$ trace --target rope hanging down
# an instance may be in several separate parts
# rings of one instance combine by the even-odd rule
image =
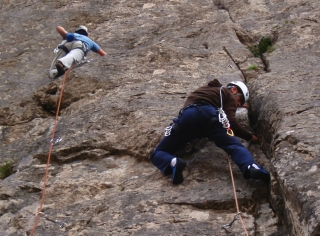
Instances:
[[[54,125],[51,138],[50,145],[49,149],[47,162],[46,169],[43,186],[41,199],[39,208],[37,214],[36,220],[30,236],[33,236],[35,230],[37,226],[40,219],[41,213],[42,215],[42,210],[44,202],[44,199],[47,182],[48,177],[50,160],[52,151],[52,147],[54,143],[54,138],[58,120],[61,102],[65,83],[68,72],[73,68],[73,64],[66,72],[64,75],[62,82],[61,90],[58,102],[54,123]]]
[[[232,222],[226,225],[223,225],[222,228],[229,232],[228,230],[237,219],[239,218],[240,220],[246,235],[247,236],[248,236],[248,233],[244,224],[241,214],[242,214],[239,209],[237,198],[236,190],[235,186],[234,181],[232,170],[230,158],[230,156],[228,156],[228,160],[229,166],[231,177],[233,189],[234,195],[236,206],[237,212]]]

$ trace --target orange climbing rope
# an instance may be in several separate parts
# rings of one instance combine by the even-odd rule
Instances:
[[[65,72],[62,82],[61,90],[58,102],[55,119],[54,121],[54,125],[51,138],[50,145],[49,149],[47,162],[46,169],[43,186],[41,199],[39,208],[37,214],[36,220],[30,236],[33,236],[35,230],[37,226],[40,219],[40,215],[41,215],[44,202],[44,199],[47,181],[48,177],[50,160],[52,151],[52,147],[54,143],[54,139],[57,123],[59,115],[61,100],[62,102],[62,98],[64,87],[68,72],[73,68],[73,65]]]
[[[225,225],[221,228],[224,228],[226,230],[231,227],[234,221],[239,217],[242,225],[245,232],[246,236],[248,236],[248,233],[245,226],[242,218],[241,213],[239,209],[237,198],[236,190],[233,176],[232,169],[231,165],[230,156],[228,156],[228,160],[229,166],[231,177],[233,188],[234,195],[237,211],[237,212],[236,216],[235,216],[233,221],[230,224],[226,225]]]

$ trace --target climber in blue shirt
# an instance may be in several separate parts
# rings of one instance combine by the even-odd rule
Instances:
[[[105,56],[107,53],[102,50],[99,45],[92,40],[88,36],[88,30],[86,26],[81,25],[76,29],[74,33],[70,33],[66,31],[63,27],[59,26],[56,27],[57,32],[63,37],[63,40],[57,49],[58,49],[56,60],[54,60],[56,69],[53,64],[50,69],[50,73],[49,78],[57,78],[64,74],[66,70],[68,70],[72,65],[76,63],[80,63],[83,59],[88,53],[90,51],[97,53],[101,56]]]

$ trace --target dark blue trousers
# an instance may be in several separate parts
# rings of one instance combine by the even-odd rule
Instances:
[[[252,164],[256,164],[250,152],[239,142],[235,136],[229,136],[226,132],[226,130],[219,121],[216,108],[210,105],[195,105],[182,110],[177,118],[173,119],[174,122],[171,129],[166,130],[166,135],[157,146],[151,156],[151,161],[163,174],[167,175],[172,174],[171,161],[174,157],[175,153],[183,147],[189,142],[197,138],[207,138],[215,143],[217,147],[222,149],[231,156],[231,158],[239,168],[246,179],[250,178],[246,172],[247,167]]]

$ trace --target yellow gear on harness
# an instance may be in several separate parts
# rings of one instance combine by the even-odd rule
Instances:
[[[227,128],[227,134],[230,136],[234,136],[234,134],[231,128]]]

